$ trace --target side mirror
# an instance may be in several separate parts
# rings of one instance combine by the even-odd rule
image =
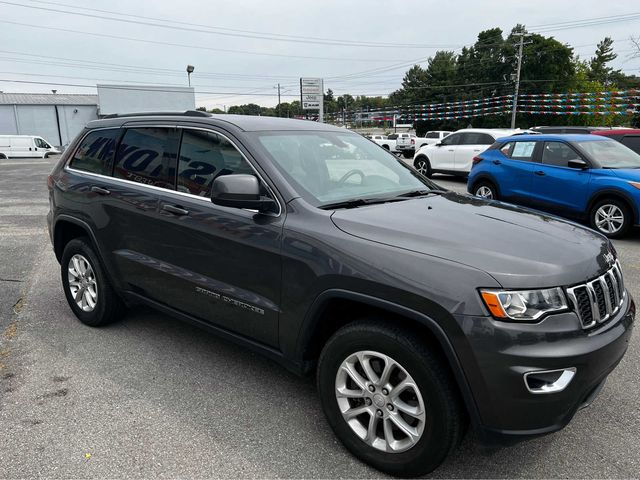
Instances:
[[[583,160],[581,159],[572,159],[568,161],[568,167],[571,168],[577,169],[584,170],[589,168],[588,164]]]
[[[255,176],[246,174],[231,174],[217,177],[213,183],[211,200],[214,204],[227,207],[256,210],[263,212],[268,210],[275,202],[270,198],[260,195],[260,185],[258,180]]]
[[[442,146],[442,142],[438,142],[434,144],[436,147],[440,147]]]

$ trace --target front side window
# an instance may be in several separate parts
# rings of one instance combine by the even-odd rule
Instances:
[[[315,206],[322,206],[337,202],[365,199],[392,197],[415,190],[439,189],[436,185],[402,163],[389,153],[356,134],[325,131],[320,132],[308,131],[256,132],[257,143],[264,151],[264,156],[271,159],[275,165],[297,191],[310,203]]]
[[[117,152],[114,173],[114,177],[154,186],[165,188],[174,189],[174,184],[177,144],[177,131],[171,128],[148,127],[150,128],[130,128],[126,130]]]
[[[543,149],[542,159],[542,163],[546,165],[551,165],[564,167],[568,167],[568,162],[571,160],[581,159],[576,151],[567,144],[559,142],[545,142]]]
[[[43,139],[36,137],[35,139],[34,137],[35,145],[39,148],[41,148],[50,149],[51,147],[48,143],[43,140]]]
[[[75,169],[97,174],[106,175],[111,175],[116,144],[120,132],[119,128],[111,129],[96,130],[89,133],[85,136],[76,150],[70,162],[69,166]]]
[[[178,191],[195,195],[209,197],[213,182],[218,176],[232,174],[254,174],[253,170],[238,150],[225,138],[212,132],[186,129],[183,133],[179,156],[177,183]]]
[[[607,139],[602,141],[580,141],[575,143],[578,147],[599,163],[603,168],[640,168],[640,155],[622,144],[614,140]]]
[[[441,145],[447,146],[460,144],[461,138],[463,134],[451,134],[446,137],[442,140]]]

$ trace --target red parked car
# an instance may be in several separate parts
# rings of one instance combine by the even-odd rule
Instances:
[[[606,130],[600,130],[592,131],[591,134],[605,136],[618,141],[640,155],[640,129],[608,129]]]

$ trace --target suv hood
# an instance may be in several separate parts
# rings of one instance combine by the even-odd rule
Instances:
[[[595,277],[611,265],[604,256],[613,250],[606,238],[582,226],[533,210],[449,192],[441,195],[351,209],[336,210],[332,216],[333,223],[346,234],[395,247],[446,259],[482,270],[490,274],[505,288],[536,288],[576,284]]]

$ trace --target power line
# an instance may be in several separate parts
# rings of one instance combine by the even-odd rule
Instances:
[[[284,37],[268,33],[263,33],[244,31],[235,31],[240,33],[235,33],[215,31],[205,25],[190,24],[168,20],[121,13],[105,10],[94,9],[50,2],[36,2],[69,7],[84,11],[94,11],[134,18],[141,18],[145,20],[132,20],[124,18],[114,18],[101,15],[63,10],[54,8],[23,4],[1,0],[0,3],[19,7],[52,12],[120,22],[139,25],[143,25],[183,31],[188,31],[225,36],[257,39],[274,41],[325,45],[357,47],[392,48],[407,48],[430,49],[447,47],[446,45],[402,44],[395,44],[375,42],[364,42],[345,40],[324,39],[304,37]],[[186,26],[177,26],[151,22],[148,20],[155,20],[170,23],[179,23]]]
[[[371,62],[371,63],[392,61],[389,59],[373,59],[334,57],[309,56],[260,52],[242,50],[224,49],[199,45],[192,45],[143,39],[100,33],[75,30],[56,27],[29,24],[5,20],[0,20],[0,23],[8,24],[31,28],[43,29],[49,31],[59,31],[67,33],[131,41],[142,43],[179,47],[183,48],[213,51],[238,54],[236,53],[273,57],[321,60],[360,62]]]

